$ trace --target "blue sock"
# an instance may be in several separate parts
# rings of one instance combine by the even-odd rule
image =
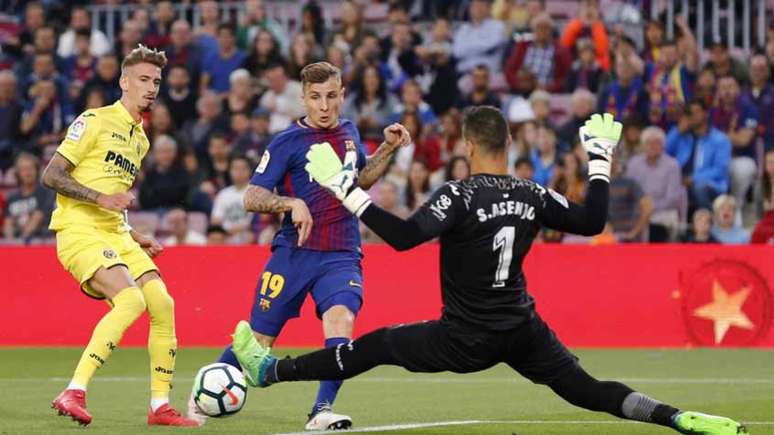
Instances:
[[[225,363],[229,364],[235,367],[241,371],[242,369],[233,350],[230,344],[224,351],[218,360],[218,362]]]
[[[320,381],[317,397],[311,413],[314,414],[322,407],[328,405],[332,405],[336,397],[337,393],[343,382],[344,381],[339,380],[335,381]],[[336,337],[332,338],[325,339],[325,348],[334,348],[341,344],[349,343],[351,339],[344,337]]]

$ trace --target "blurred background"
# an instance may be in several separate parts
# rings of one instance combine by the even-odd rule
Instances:
[[[577,129],[592,112],[607,111],[624,123],[624,135],[613,171],[608,224],[604,233],[591,239],[544,231],[538,240],[547,243],[595,244],[680,242],[737,244],[774,243],[774,2],[763,0],[620,1],[512,0],[422,0],[126,2],[0,1],[0,239],[2,244],[54,244],[47,226],[55,201],[53,192],[38,185],[41,169],[53,154],[70,122],[83,110],[110,104],[120,97],[118,82],[122,58],[139,43],[164,50],[169,60],[159,99],[143,123],[152,145],[134,189],[138,200],[128,218],[137,231],[155,233],[165,245],[270,244],[280,218],[244,212],[241,197],[270,138],[303,114],[299,71],[307,63],[324,59],[342,68],[347,93],[342,115],[356,123],[370,153],[382,142],[382,127],[398,120],[411,131],[414,142],[397,153],[386,177],[370,191],[377,203],[397,215],[408,216],[445,180],[466,178],[469,172],[461,136],[461,114],[467,106],[485,104],[501,107],[511,123],[513,142],[508,154],[511,173],[546,185],[578,202],[586,192],[586,154],[578,144]],[[364,243],[382,242],[363,226]]]

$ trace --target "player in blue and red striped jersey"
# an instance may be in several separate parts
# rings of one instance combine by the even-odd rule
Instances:
[[[326,349],[350,342],[354,320],[362,304],[362,279],[360,237],[358,220],[330,193],[312,180],[304,168],[306,161],[305,155],[313,144],[329,143],[342,160],[348,148],[357,150],[357,162],[359,186],[367,189],[377,181],[387,169],[392,154],[401,146],[410,143],[409,132],[399,124],[393,124],[384,129],[385,140],[372,156],[366,157],[357,129],[351,121],[339,118],[344,96],[340,70],[326,61],[306,65],[301,74],[306,115],[276,136],[268,146],[257,168],[244,198],[245,209],[260,213],[284,213],[283,223],[272,244],[272,254],[257,285],[250,323],[255,336],[263,346],[270,347],[288,320],[298,316],[304,300],[309,292],[315,301],[317,314],[322,320]],[[347,429],[352,423],[350,417],[333,413],[331,407],[342,381],[322,381],[306,426],[306,430]],[[241,367],[229,346],[219,361]]]

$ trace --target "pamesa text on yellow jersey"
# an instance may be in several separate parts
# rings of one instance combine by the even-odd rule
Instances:
[[[140,170],[140,164],[149,149],[149,142],[142,127],[142,121],[136,123],[120,100],[111,105],[85,111],[70,125],[64,140],[57,149],[58,153],[72,163],[75,167],[70,174],[78,182],[103,194],[112,194],[129,191]],[[118,212],[104,209],[95,204],[70,198],[58,193],[56,208],[52,215],[50,229],[57,231],[73,226],[88,226],[111,232],[122,232],[127,230],[122,214]]]

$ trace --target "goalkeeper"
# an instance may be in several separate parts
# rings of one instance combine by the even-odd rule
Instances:
[[[544,384],[568,402],[590,410],[605,412],[623,418],[667,426],[685,434],[746,434],[745,427],[727,418],[676,409],[618,382],[597,380],[586,372],[535,310],[533,298],[529,295],[521,265],[541,225],[561,231],[590,235],[600,233],[606,221],[611,159],[623,127],[608,114],[592,116],[580,130],[581,141],[589,156],[589,191],[583,205],[570,203],[561,195],[535,183],[508,175],[506,150],[511,140],[507,123],[498,109],[486,106],[469,109],[463,124],[463,135],[471,165],[471,178],[446,183],[406,222],[373,205],[368,195],[354,184],[353,156],[346,156],[344,167],[329,146],[315,146],[307,155],[307,171],[380,237],[400,251],[440,236],[443,313],[440,320],[382,328],[369,333],[350,343],[292,358],[277,360],[258,344],[245,321],[238,324],[233,337],[233,348],[252,386],[264,387],[283,381],[347,379],[379,365],[398,365],[414,372],[477,372],[504,362],[531,381]]]

